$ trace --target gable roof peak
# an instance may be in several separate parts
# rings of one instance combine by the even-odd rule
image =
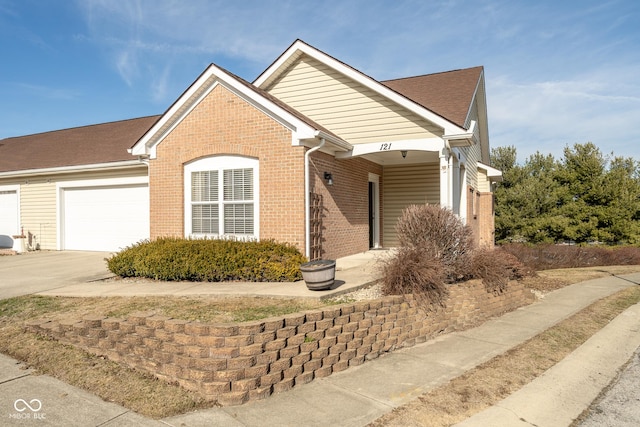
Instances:
[[[322,63],[348,78],[381,95],[428,120],[444,130],[445,135],[464,133],[464,128],[457,122],[451,121],[444,115],[438,113],[425,104],[421,104],[410,97],[369,76],[349,65],[307,44],[298,39],[264,71],[260,74],[253,84],[261,89],[268,90],[302,55],[306,55]]]

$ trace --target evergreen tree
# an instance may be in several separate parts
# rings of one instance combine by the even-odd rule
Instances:
[[[590,142],[565,147],[562,160],[558,161],[551,155],[544,155],[538,152],[530,156],[522,166],[517,163],[515,146],[498,147],[492,151],[492,165],[503,171],[503,181],[495,190],[496,206],[496,241],[501,242],[513,241],[540,242],[551,242],[574,241],[578,243],[592,242],[640,244],[640,164],[631,158],[604,156],[596,146]]]

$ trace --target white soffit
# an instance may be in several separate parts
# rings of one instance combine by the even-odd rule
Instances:
[[[485,170],[487,173],[487,177],[492,181],[502,181],[502,172],[499,170],[492,167],[479,162],[477,164],[477,168],[480,169]]]

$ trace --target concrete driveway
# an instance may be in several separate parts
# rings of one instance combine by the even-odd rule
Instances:
[[[105,259],[112,254],[105,252],[59,251],[41,251],[12,256],[0,256],[0,299],[7,298],[51,290],[73,284],[82,283],[107,277],[111,275],[106,266]]]

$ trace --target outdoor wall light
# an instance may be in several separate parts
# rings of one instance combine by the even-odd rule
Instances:
[[[329,186],[333,185],[333,181],[332,174],[329,172],[324,172],[324,178]]]
[[[406,158],[407,154],[407,150],[401,150],[401,154],[403,158]]]

